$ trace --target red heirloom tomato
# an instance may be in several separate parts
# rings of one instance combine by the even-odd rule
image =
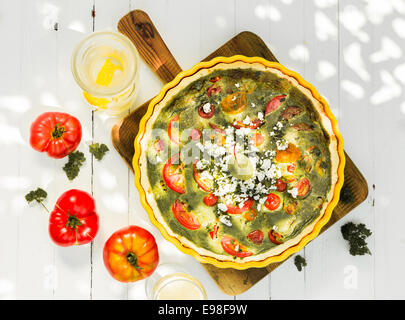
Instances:
[[[285,191],[287,187],[287,183],[281,179],[277,179],[275,186],[276,186],[277,190],[277,191],[281,192]]]
[[[30,143],[32,148],[40,152],[47,152],[48,156],[55,158],[62,158],[66,156],[77,148],[81,140],[82,134],[82,130],[81,125],[78,119],[66,113],[56,112],[47,112],[42,114],[31,124],[30,133]]]
[[[154,271],[158,265],[159,261],[159,255],[157,245],[154,236],[148,231],[140,227],[132,225],[121,229],[112,234],[105,244],[103,252],[103,257],[104,263],[111,276],[117,280],[123,282],[134,282],[149,277]]]
[[[81,190],[73,189],[62,194],[57,201],[54,210],[51,212],[49,220],[49,231],[51,239],[58,245],[66,247],[69,246],[86,244],[92,241],[95,237],[99,228],[99,218],[97,212],[96,214],[95,202],[91,195]]]

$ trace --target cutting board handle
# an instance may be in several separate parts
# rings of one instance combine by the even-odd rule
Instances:
[[[120,19],[118,23],[118,30],[129,38],[135,45],[144,60],[159,77],[164,83],[171,82],[178,73],[182,71],[175,59],[165,44],[150,18],[143,10],[133,10]]]

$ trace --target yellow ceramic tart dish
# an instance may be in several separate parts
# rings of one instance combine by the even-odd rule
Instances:
[[[135,140],[135,154],[133,160],[136,185],[140,193],[140,199],[152,222],[161,232],[163,236],[183,252],[191,255],[201,262],[224,268],[246,269],[253,267],[263,267],[271,263],[278,262],[297,252],[318,235],[321,229],[328,221],[339,199],[345,162],[342,139],[336,121],[326,102],[309,83],[296,73],[276,63],[257,57],[234,56],[216,58],[210,61],[200,63],[189,70],[182,72],[172,81],[164,86],[157,97],[153,99],[140,123],[139,132]]]

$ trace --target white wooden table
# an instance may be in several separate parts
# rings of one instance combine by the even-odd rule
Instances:
[[[102,262],[102,248],[107,238],[116,230],[128,224],[139,225],[151,231],[157,239],[162,262],[179,262],[191,269],[205,287],[210,299],[342,299],[405,298],[405,218],[403,206],[404,193],[405,129],[405,0],[220,0],[25,0],[0,0],[0,38],[2,42],[0,57],[0,148],[1,152],[0,187],[0,299],[145,299],[144,281],[124,285],[111,279]],[[88,33],[106,29],[115,30],[118,19],[132,9],[142,9],[149,14],[170,49],[183,69],[189,68],[241,31],[247,30],[257,33],[267,44],[279,60],[311,82],[328,101],[338,121],[344,138],[346,150],[365,176],[370,187],[368,200],[301,251],[309,265],[299,273],[292,261],[288,261],[244,294],[234,297],[223,294],[197,261],[181,253],[164,239],[148,219],[133,182],[133,176],[111,144],[110,132],[115,120],[98,113],[92,114],[71,75],[70,60],[73,47]],[[27,206],[23,195],[37,186],[48,191],[47,206],[52,208],[58,196],[68,189],[77,188],[94,193],[101,222],[100,232],[92,245],[64,248],[55,246],[47,234],[48,217],[39,206]],[[78,177],[71,183],[61,169],[66,160],[54,160],[31,149],[28,142],[29,125],[38,114],[50,110],[63,110],[78,117],[85,131],[79,150],[85,152],[87,160]],[[348,221],[363,222],[374,232],[368,241],[372,256],[351,256],[340,232],[340,226]],[[159,93],[162,84],[142,61],[138,105]],[[87,150],[91,141],[106,143],[111,150],[101,163],[91,159]]]

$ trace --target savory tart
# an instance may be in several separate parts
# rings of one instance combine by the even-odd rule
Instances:
[[[341,137],[337,130],[336,123],[326,104],[309,85],[299,77],[278,64],[255,58],[239,57],[221,63],[219,59],[209,65],[179,76],[152,102],[142,123],[135,147],[137,153],[134,160],[138,185],[152,219],[166,237],[186,252],[192,254],[201,261],[213,263],[218,266],[231,266],[239,268],[262,265],[279,260],[295,251],[315,236],[327,221],[336,202],[343,179],[342,173],[344,161]]]

